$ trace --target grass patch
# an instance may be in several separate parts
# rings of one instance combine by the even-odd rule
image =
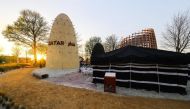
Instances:
[[[98,92],[84,89],[68,87],[61,85],[56,85],[36,78],[32,76],[31,72],[32,72],[34,68],[22,68],[24,69],[13,70],[7,73],[3,76],[1,77],[0,75],[0,93],[2,92],[3,93],[12,99],[16,104],[20,104],[24,106],[28,109],[189,109],[190,105],[190,101],[173,100],[165,99],[158,99],[142,97],[124,96],[117,96],[113,94],[107,93]]]

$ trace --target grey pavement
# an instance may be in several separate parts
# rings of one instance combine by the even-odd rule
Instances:
[[[4,108],[3,108],[0,104],[0,109],[6,109]]]

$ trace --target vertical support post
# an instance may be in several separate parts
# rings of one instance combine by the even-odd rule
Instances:
[[[111,64],[110,62],[109,69],[109,73],[111,68]]]
[[[190,80],[190,64],[188,64],[188,80]]]
[[[130,65],[130,75],[129,86],[131,89],[131,63],[129,63]]]
[[[160,85],[159,78],[158,67],[159,67],[157,63],[156,65],[157,71],[158,83],[159,93],[160,95]]]

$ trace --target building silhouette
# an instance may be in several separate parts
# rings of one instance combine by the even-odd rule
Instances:
[[[157,49],[156,37],[155,36],[154,29],[150,28],[146,29],[144,29],[140,32],[136,33],[134,33],[131,35],[130,35],[122,40],[120,44],[120,48],[124,47],[128,45],[130,45],[142,47],[149,48],[153,48]]]

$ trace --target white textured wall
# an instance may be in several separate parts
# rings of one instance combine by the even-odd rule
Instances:
[[[47,61],[46,66],[47,68],[60,69],[68,69],[79,68],[79,61],[76,38],[74,29],[71,21],[67,15],[63,14],[59,14],[56,18],[53,24],[50,35],[49,41],[63,41],[66,43],[63,45],[48,45],[47,57]],[[68,44],[70,41],[75,43],[75,46],[68,46]]]

